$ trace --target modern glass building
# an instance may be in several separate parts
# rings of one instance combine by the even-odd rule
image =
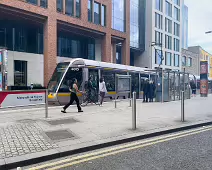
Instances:
[[[182,21],[183,19],[182,24],[182,48],[187,49],[188,47],[188,7],[185,5],[183,5],[182,8]]]

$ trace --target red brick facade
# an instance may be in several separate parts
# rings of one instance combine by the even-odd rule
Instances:
[[[38,6],[34,5],[24,2],[26,0],[0,0],[0,7],[9,9],[16,10],[23,15],[32,15],[35,17],[39,17],[44,18],[44,72],[45,78],[44,83],[46,86],[53,72],[56,65],[57,57],[57,26],[58,22],[62,22],[68,24],[77,26],[79,30],[80,28],[85,30],[87,29],[99,32],[103,34],[101,46],[102,46],[102,61],[109,62],[114,62],[115,60],[114,58],[115,56],[113,40],[117,38],[123,43],[122,50],[122,60],[123,64],[130,65],[130,27],[129,23],[130,15],[130,1],[126,0],[126,17],[126,32],[121,32],[111,29],[112,13],[112,0],[95,0],[95,1],[105,5],[107,10],[106,19],[106,27],[89,22],[88,21],[88,9],[87,11],[88,4],[88,0],[81,0],[81,17],[77,18],[65,15],[65,12],[61,13],[57,13],[56,0],[48,0],[48,8],[46,9],[39,7],[40,0],[38,0]],[[65,8],[65,0],[63,4]],[[76,12],[74,10],[74,15]]]

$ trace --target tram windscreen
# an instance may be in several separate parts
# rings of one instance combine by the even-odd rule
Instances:
[[[58,63],[58,64],[49,82],[48,87],[49,92],[56,92],[58,86],[66,70],[69,65],[69,62],[64,62],[66,63]]]

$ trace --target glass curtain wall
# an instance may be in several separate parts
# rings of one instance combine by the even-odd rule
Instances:
[[[126,9],[125,4],[125,0],[112,0],[112,28],[119,31],[124,32],[125,32],[125,13]]]
[[[134,48],[139,48],[139,0],[131,0],[130,3],[130,46]]]

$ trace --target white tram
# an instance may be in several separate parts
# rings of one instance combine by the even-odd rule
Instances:
[[[145,71],[148,69],[144,68],[136,67],[117,64],[102,62],[84,59],[77,58],[75,59],[71,59],[58,63],[56,68],[49,82],[48,87],[49,92],[48,99],[50,104],[58,105],[62,105],[67,103],[70,99],[70,93],[69,89],[70,81],[75,77],[78,81],[78,85],[80,90],[84,90],[84,86],[89,77],[92,77],[93,86],[98,90],[99,81],[100,77],[104,77],[106,85],[108,92],[105,98],[114,99],[116,95],[115,88],[115,74],[124,74],[122,75],[130,74],[132,79],[132,91],[137,91],[137,98],[141,98],[143,93],[142,94],[143,83],[145,79],[150,79],[155,80],[156,73],[152,71]],[[116,94],[120,98],[127,98],[129,94]],[[82,94],[78,94],[80,100],[82,101]]]

